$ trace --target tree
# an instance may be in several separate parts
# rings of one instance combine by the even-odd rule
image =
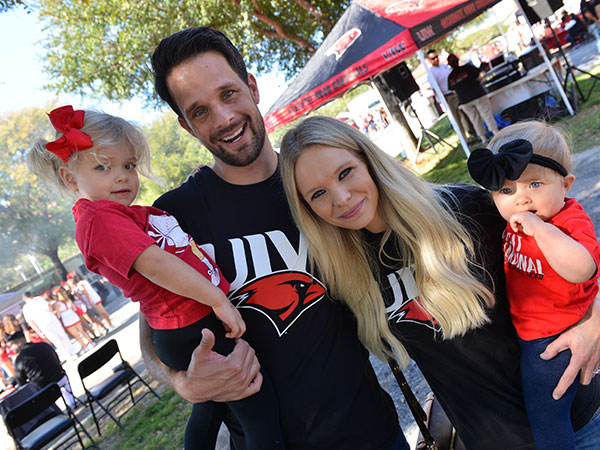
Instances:
[[[166,191],[176,188],[184,182],[194,168],[201,164],[212,164],[213,156],[199,144],[197,140],[190,135],[180,126],[174,113],[169,110],[144,130],[150,144],[152,155],[152,167],[155,174],[162,179],[162,184],[154,183],[149,180],[142,179],[140,193],[136,203],[144,205],[151,205],[156,198]]]
[[[12,253],[35,253],[48,257],[65,278],[67,273],[58,255],[58,248],[65,242],[74,238],[74,222],[71,210],[71,202],[61,198],[55,191],[40,182],[25,166],[25,154],[37,137],[52,138],[51,126],[44,112],[53,108],[29,108],[9,114],[0,122],[0,248],[11,248]]]
[[[2,13],[19,6],[23,7],[28,10],[28,6],[21,0],[0,0],[0,13]]]
[[[149,61],[152,52],[162,38],[184,28],[201,25],[211,25],[225,33],[238,46],[246,60],[253,63],[252,70],[259,74],[269,72],[276,67],[289,77],[295,75],[305,64],[349,4],[350,0],[339,1],[329,0],[163,0],[159,2],[147,0],[100,0],[93,2],[82,0],[40,0],[40,15],[46,31],[47,64],[45,68],[52,80],[49,87],[59,91],[90,95],[99,95],[112,100],[130,99],[138,95],[145,98],[149,104],[156,104]]]

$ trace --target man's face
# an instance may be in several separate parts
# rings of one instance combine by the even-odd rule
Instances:
[[[257,159],[265,145],[266,133],[262,117],[257,107],[259,96],[255,78],[249,74],[249,85],[245,84],[229,65],[223,55],[215,51],[207,51],[196,56],[175,67],[167,79],[167,86],[183,116],[179,118],[180,124],[195,137],[218,159],[230,166],[243,167],[249,165]]]
[[[437,53],[432,53],[428,55],[428,58],[430,62],[433,66],[439,66],[439,57]]]

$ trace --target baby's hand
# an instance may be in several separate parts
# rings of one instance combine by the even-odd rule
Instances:
[[[215,315],[222,321],[224,326],[227,331],[226,338],[240,338],[246,330],[246,326],[238,310],[232,304],[227,298],[218,306],[213,308]]]
[[[524,212],[515,214],[510,217],[510,226],[515,232],[520,231],[529,236],[534,236],[536,228],[541,224],[546,223],[532,212]]]

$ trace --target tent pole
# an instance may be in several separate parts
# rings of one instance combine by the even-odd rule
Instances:
[[[490,10],[492,14],[493,15],[497,26],[506,45],[506,48],[508,48],[508,39],[503,28],[501,23],[497,15],[494,10],[494,9],[496,5],[494,5]]]
[[[545,63],[549,69],[550,74],[553,80],[570,115],[574,117],[575,113],[559,79],[542,45],[537,37],[534,32],[532,26],[522,8],[519,2],[515,0],[515,2],[519,10],[526,22],[532,35],[538,49],[540,53],[543,58]]]
[[[422,50],[418,48],[417,53],[418,58],[425,68],[427,73],[430,84],[433,88],[438,98],[444,106],[447,115],[450,121],[452,126],[456,133],[459,138],[460,143],[467,157],[470,155],[470,152],[467,144],[465,138],[461,132],[460,128],[458,125],[457,118],[454,117],[444,96],[437,82],[430,72],[430,68],[425,61],[425,58]]]

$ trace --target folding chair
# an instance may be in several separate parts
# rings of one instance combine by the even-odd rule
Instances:
[[[62,397],[61,391],[58,385],[54,383],[44,388],[6,413],[5,420],[6,426],[18,449],[23,450],[32,450],[44,448],[46,444],[50,443],[72,427],[75,433],[64,440],[62,444],[69,442],[71,438],[76,436],[82,448],[86,448],[79,433],[78,426],[90,441],[92,446],[97,449],[97,445],[83,425],[77,418],[71,408],[65,403],[66,411],[60,411],[55,402]]]
[[[149,389],[136,399],[138,401],[150,392],[159,399],[161,398],[122,357],[116,340],[112,339],[78,364],[78,370],[86,397],[86,403],[90,409],[99,434],[101,433],[98,419],[106,415],[122,429],[124,429],[116,414],[110,412],[111,408],[129,395],[133,404],[118,417],[126,413],[136,402],[132,388],[135,383],[140,382]],[[110,361],[118,353],[121,363],[113,369],[113,374],[100,383],[90,388],[84,383],[85,378],[97,371]],[[94,404],[98,405],[104,414],[97,417],[94,408]],[[117,392],[114,397],[108,399],[109,394]]]

